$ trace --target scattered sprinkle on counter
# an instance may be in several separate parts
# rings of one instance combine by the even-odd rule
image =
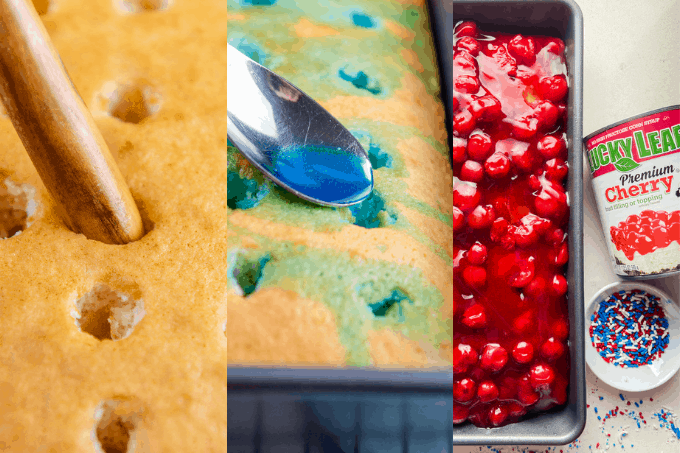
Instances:
[[[661,356],[669,343],[668,322],[658,297],[638,289],[628,291],[622,290],[612,295],[606,300],[601,301],[597,310],[591,317],[590,333],[592,345],[606,362],[623,367],[637,367],[649,364]]]

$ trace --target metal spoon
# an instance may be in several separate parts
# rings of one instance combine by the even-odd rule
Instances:
[[[253,165],[280,186],[301,198],[322,205],[342,207],[359,203],[370,195],[373,188],[372,168],[367,154],[354,136],[320,105],[303,92],[284,79],[245,56],[228,44],[227,110],[228,114],[227,132],[228,138]]]

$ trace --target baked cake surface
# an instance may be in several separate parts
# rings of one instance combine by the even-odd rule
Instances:
[[[247,362],[326,365],[429,366],[451,362],[451,172],[447,157],[442,105],[436,100],[437,76],[423,1],[362,2],[360,7],[349,4],[330,17],[319,8],[303,12],[284,0],[273,6],[247,7],[247,1],[63,0],[47,3],[42,19],[70,75],[94,117],[142,213],[147,233],[141,240],[124,246],[101,244],[66,228],[7,117],[0,115],[0,221],[0,249],[0,449],[21,452],[144,452],[225,451],[227,432],[227,364]],[[247,46],[262,52],[263,62],[311,94],[355,132],[376,157],[376,198],[358,210],[320,208],[300,201],[261,180],[227,144],[226,43],[232,41],[243,50]],[[355,24],[350,10],[361,10],[375,24],[371,29]],[[266,193],[256,206],[248,206],[248,191],[254,187]],[[370,79],[364,89],[361,74]]]

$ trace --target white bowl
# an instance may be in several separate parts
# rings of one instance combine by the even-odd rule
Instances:
[[[616,282],[603,288],[591,299],[585,312],[586,361],[591,369],[602,381],[619,390],[636,392],[649,390],[657,387],[669,380],[680,368],[680,311],[675,303],[662,291],[650,285],[636,282]],[[595,313],[600,302],[607,299],[613,294],[621,290],[632,290],[635,289],[643,290],[660,298],[659,304],[663,307],[668,322],[669,342],[662,355],[650,364],[637,367],[623,367],[606,362],[600,355],[593,345],[589,330],[591,323],[591,316]]]

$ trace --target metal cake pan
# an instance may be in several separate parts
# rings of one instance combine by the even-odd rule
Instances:
[[[453,0],[453,24],[463,20],[472,20],[478,23],[483,30],[508,33],[519,33],[560,37],[566,45],[569,87],[568,112],[570,118],[567,129],[570,173],[568,180],[568,194],[571,209],[569,229],[569,244],[570,258],[567,277],[569,284],[570,353],[571,359],[569,397],[567,405],[547,412],[534,415],[520,422],[499,428],[487,429],[478,428],[469,423],[454,426],[453,445],[561,445],[570,443],[578,437],[585,427],[586,415],[586,399],[583,277],[583,222],[582,140],[583,18],[579,6],[573,0],[531,0],[515,1],[491,0],[461,1]]]
[[[364,451],[417,452],[452,452],[452,401],[453,374],[451,369],[407,370],[343,369],[266,368],[229,366],[227,379],[228,397],[228,422],[227,445],[230,452],[286,451],[295,452],[317,451],[327,453]],[[446,110],[450,146],[452,109],[452,0],[429,0],[429,13],[440,70],[441,94]]]

